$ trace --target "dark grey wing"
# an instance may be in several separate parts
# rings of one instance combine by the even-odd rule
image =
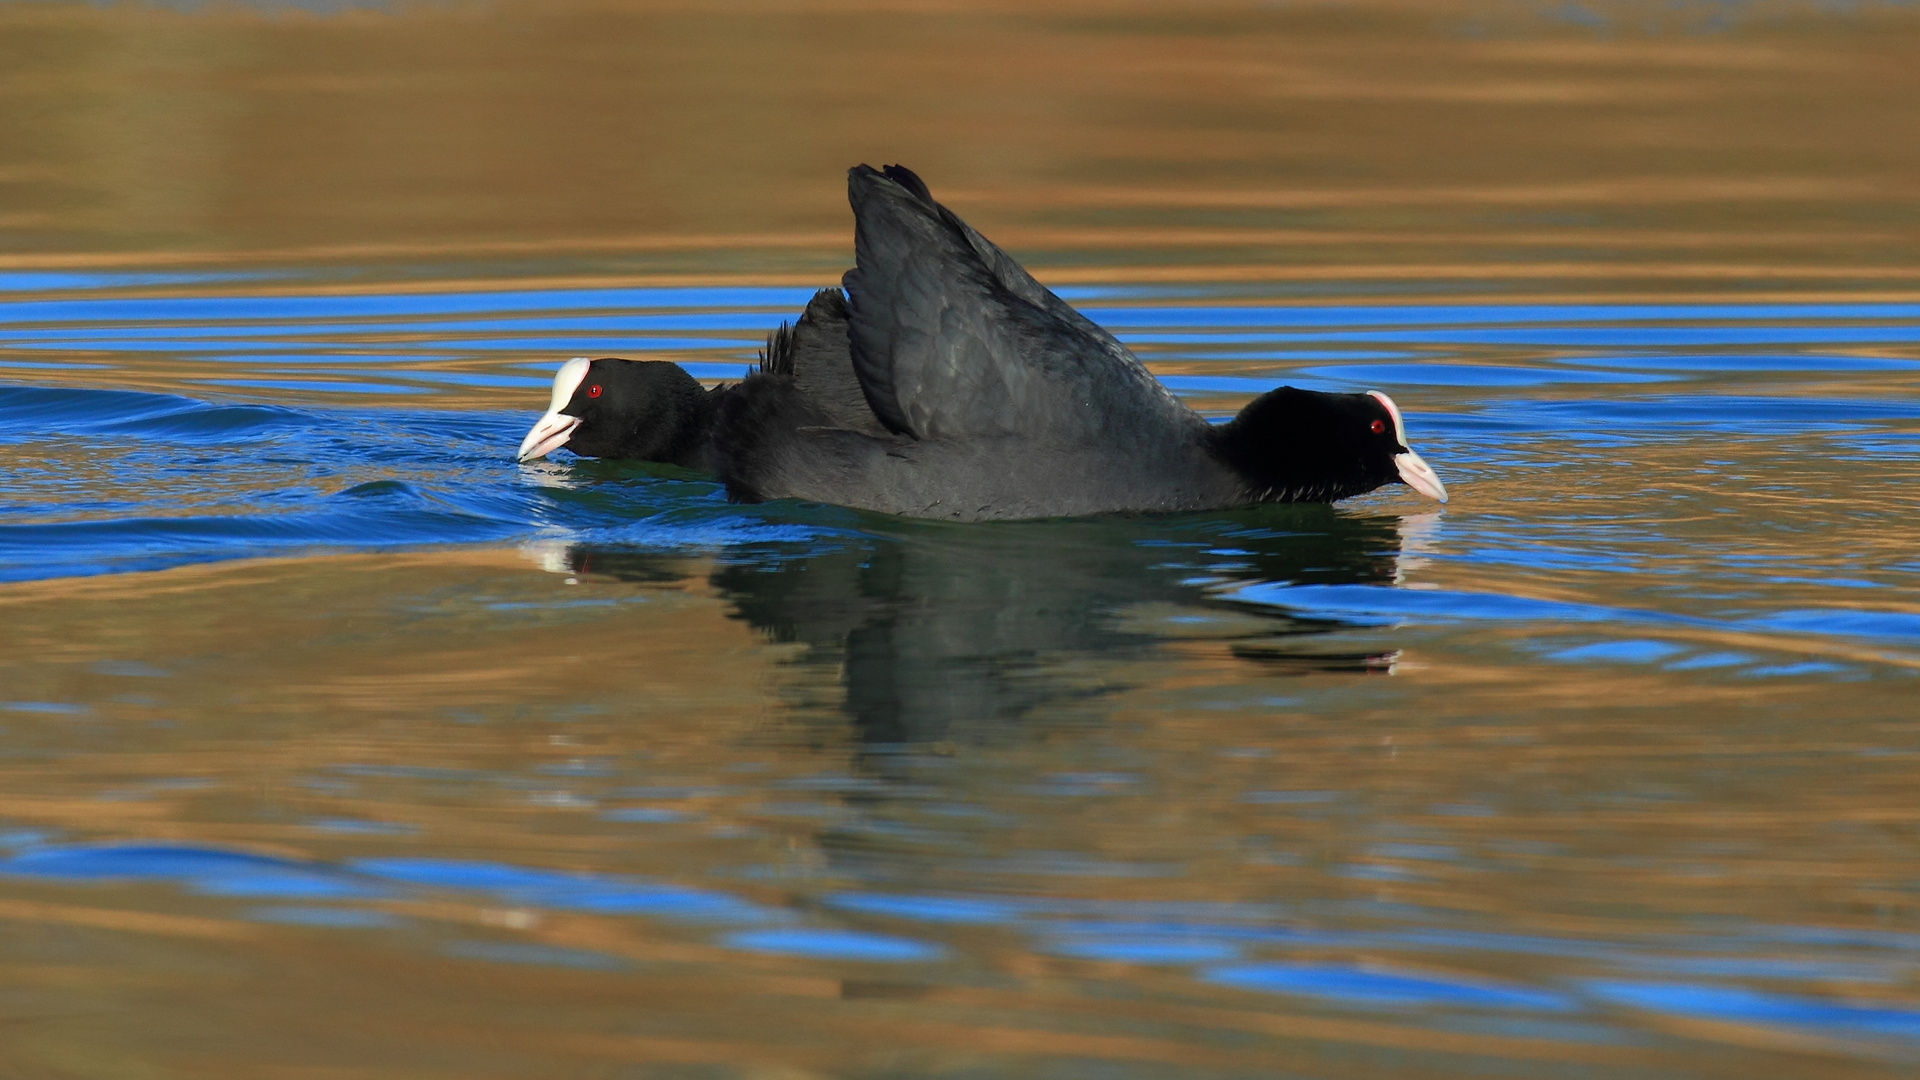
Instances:
[[[872,412],[853,368],[848,337],[848,308],[840,289],[819,289],[796,324],[790,327],[783,325],[770,336],[759,367],[763,373],[789,376],[798,390],[810,399],[827,425],[874,435],[888,434]]]
[[[932,200],[916,176],[896,166],[884,174],[862,165],[849,173],[849,196],[856,218],[856,267],[845,276],[850,311],[849,334],[853,365],[874,414],[892,430],[919,438],[1015,436],[1057,444],[1104,443],[1119,449],[1134,440],[1152,440],[1203,421],[1178,402],[1124,347],[1033,280],[1017,263]]]
[[[961,233],[989,271],[1002,285],[1017,296],[1060,317],[1085,331],[1091,336],[1108,343],[1130,363],[1138,363],[1106,330],[1086,318],[1036,280],[1012,258],[951,211],[935,201],[923,180],[905,166],[891,165],[883,167],[882,174],[901,186],[941,215],[948,225]]]

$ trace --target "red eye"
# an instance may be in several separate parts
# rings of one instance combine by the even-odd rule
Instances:
[[[600,385],[596,384],[589,387],[588,393],[590,398],[597,398],[601,396],[602,390]],[[1376,431],[1379,430],[1378,426],[1378,421],[1376,421]]]
[[[1384,433],[1386,429],[1386,425],[1384,421],[1376,419],[1371,422],[1370,426],[1371,432],[1377,435]],[[594,388],[596,393],[598,388]]]

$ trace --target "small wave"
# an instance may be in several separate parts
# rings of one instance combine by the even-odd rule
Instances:
[[[1861,638],[1893,647],[1920,643],[1920,615],[1840,609],[1800,610],[1722,618],[1692,616],[1648,609],[1540,599],[1514,595],[1438,589],[1410,589],[1368,584],[1313,584],[1253,583],[1222,591],[1221,597],[1236,602],[1281,608],[1301,618],[1316,618],[1358,625],[1383,625],[1403,621],[1443,621],[1474,620],[1668,627],[1677,631],[1702,630],[1763,634]],[[1683,650],[1664,641],[1632,640],[1601,643],[1553,652],[1551,658],[1570,661],[1607,660],[1630,663],[1650,663],[1674,656]]]
[[[228,442],[320,427],[327,423],[322,417],[282,406],[207,402],[170,394],[107,389],[0,386],[0,442],[21,442],[37,436],[137,437],[192,443]]]

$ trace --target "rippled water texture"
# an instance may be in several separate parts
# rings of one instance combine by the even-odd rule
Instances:
[[[1906,4],[1509,4],[904,10],[844,4],[695,10],[605,3],[235,8],[0,4],[0,1075],[34,1077],[1902,1076],[1920,1064],[1920,212],[1920,17]],[[1396,486],[1342,505],[958,527],[797,504],[730,505],[712,481],[666,467],[511,456],[566,356],[654,356],[723,381],[850,258],[841,172],[855,160],[902,160],[1211,416],[1276,385],[1389,391],[1454,497],[1443,509]]]

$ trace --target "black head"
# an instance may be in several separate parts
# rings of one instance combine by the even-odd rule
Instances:
[[[521,461],[532,460],[564,447],[581,456],[653,461],[689,465],[701,460],[715,411],[712,395],[676,364],[668,362],[577,358],[564,364],[555,377],[550,408],[523,440],[518,455]]]
[[[1253,400],[1233,421],[1216,429],[1215,440],[1223,459],[1245,480],[1257,501],[1326,502],[1362,494],[1391,482],[1404,482],[1426,496],[1446,502],[1446,490],[1433,470],[1406,445],[1403,420],[1396,405],[1383,393],[1333,394],[1282,387]]]

